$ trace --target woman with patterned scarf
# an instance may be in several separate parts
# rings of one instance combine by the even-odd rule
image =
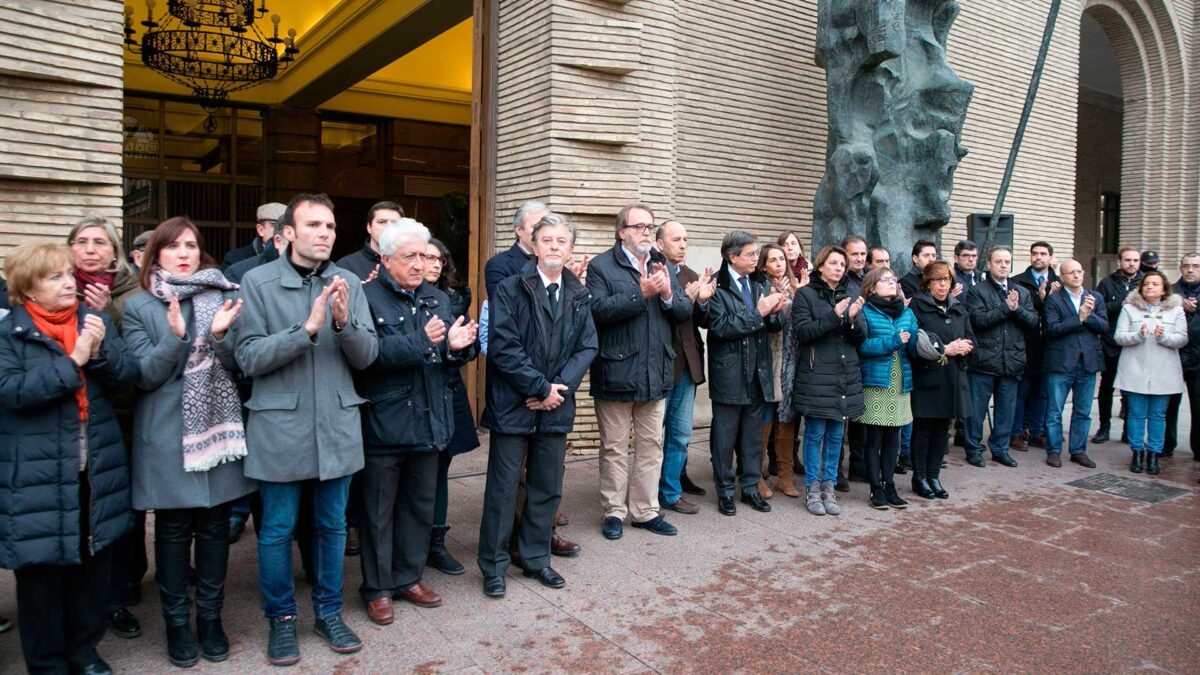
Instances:
[[[145,250],[141,281],[144,291],[125,303],[124,334],[129,350],[141,365],[140,396],[136,410],[133,450],[133,508],[155,511],[156,578],[167,632],[168,661],[179,668],[196,664],[200,655],[213,662],[227,659],[230,647],[221,622],[228,553],[228,524],[232,502],[256,489],[254,481],[245,478],[240,460],[247,454],[240,402],[234,380],[236,368],[227,334],[242,305],[231,297],[238,286],[228,281],[204,252],[201,231],[186,218],[176,216],[156,227]],[[195,541],[196,646],[189,628],[189,568]]]

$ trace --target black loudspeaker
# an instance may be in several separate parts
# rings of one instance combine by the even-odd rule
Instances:
[[[991,213],[972,213],[967,218],[967,236],[980,247],[981,261],[986,252],[982,250],[985,245],[984,241],[991,218]],[[989,245],[1004,245],[1012,247],[1014,240],[1014,216],[1010,213],[1002,213],[996,226]]]

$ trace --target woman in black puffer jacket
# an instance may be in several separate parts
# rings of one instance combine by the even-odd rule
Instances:
[[[815,515],[838,515],[840,511],[834,491],[838,468],[845,420],[862,414],[864,410],[861,375],[856,347],[866,339],[866,322],[860,311],[863,305],[861,298],[852,302],[848,293],[845,274],[848,257],[843,248],[828,246],[821,250],[815,261],[816,275],[795,294],[790,317],[793,338],[791,356],[787,364],[794,372],[791,402],[796,412],[805,418],[804,445],[805,484],[808,510]],[[820,493],[813,492],[813,485],[820,480]]]

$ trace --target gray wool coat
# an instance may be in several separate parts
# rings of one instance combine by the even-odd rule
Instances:
[[[375,360],[379,348],[370,312],[358,277],[330,262],[319,277],[302,278],[285,256],[245,273],[240,292],[244,305],[225,341],[233,340],[236,362],[244,374],[252,379],[252,395],[248,402],[246,476],[262,481],[289,482],[311,479],[329,480],[353,474],[365,466],[359,406],[367,401],[355,391],[352,369],[365,369]],[[335,334],[332,325],[332,308],[328,310],[325,325],[311,338],[303,327],[315,299],[336,275],[349,282],[349,324]]]
[[[180,306],[188,330],[183,339],[177,338],[170,330],[167,319],[167,305],[144,291],[126,300],[124,309],[123,334],[129,354],[136,358],[141,369],[135,413],[132,447],[132,507],[138,510],[196,508],[211,508],[239,498],[256,490],[256,482],[245,477],[242,461],[227,462],[204,472],[187,472],[183,470],[183,418],[182,411],[183,373],[194,336],[191,299],[181,300]],[[230,341],[220,343],[213,342],[216,358],[227,371],[236,372]]]

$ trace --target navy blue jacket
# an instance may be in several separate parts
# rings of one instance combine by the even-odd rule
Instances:
[[[487,362],[486,404],[481,424],[495,432],[513,434],[555,433],[566,434],[572,430],[575,416],[575,396],[584,375],[598,350],[596,332],[591,311],[592,295],[569,270],[563,270],[558,303],[563,324],[557,357],[551,360],[551,319],[548,298],[535,264],[530,262],[520,275],[508,277],[499,285],[490,301],[491,332]],[[567,385],[563,404],[551,411],[532,411],[524,403],[530,397],[544,398],[549,395],[552,383]]]
[[[510,249],[494,256],[485,265],[485,285],[488,298],[493,297],[499,284],[506,279],[515,275],[521,274],[533,256],[524,252],[516,242]]]
[[[272,243],[263,243],[261,239],[256,234],[255,238],[247,245],[230,251],[224,257],[221,266],[223,270],[227,270],[235,264],[261,255],[268,248],[274,248]]]
[[[1043,370],[1048,373],[1077,373],[1082,365],[1083,372],[1096,373],[1105,370],[1103,339],[1110,332],[1102,295],[1096,292],[1084,290],[1085,297],[1091,295],[1095,303],[1092,311],[1086,321],[1082,322],[1065,286],[1063,289],[1046,297],[1044,305],[1045,352]]]
[[[89,406],[87,480],[91,487],[89,537],[84,540],[80,499],[80,421],[75,392],[83,383],[79,369],[59,345],[35,328],[30,314],[21,306],[0,322],[0,568],[19,569],[34,565],[79,565],[83,551],[94,553],[107,548],[131,528],[130,477],[126,450],[112,403],[114,392],[134,386],[140,376],[137,361],[127,356],[123,340],[108,316],[80,306],[77,320],[81,327],[86,313],[102,317],[107,331],[98,357],[85,365]]]
[[[454,322],[449,295],[424,281],[410,297],[386,271],[363,288],[375,326],[379,347],[377,359],[366,369],[355,373],[356,390],[369,401],[362,409],[363,441],[365,454],[385,454],[409,451],[439,451],[447,447],[454,432],[454,392],[450,383],[459,377],[458,367],[476,356],[475,344],[461,351],[450,350],[448,336],[436,346],[429,341],[423,326],[435,315],[449,326]]]
[[[230,281],[240,284],[243,276],[250,270],[273,261],[279,257],[279,251],[272,245],[263,249],[261,253],[249,258],[243,259],[231,265],[225,269],[225,275]]]

